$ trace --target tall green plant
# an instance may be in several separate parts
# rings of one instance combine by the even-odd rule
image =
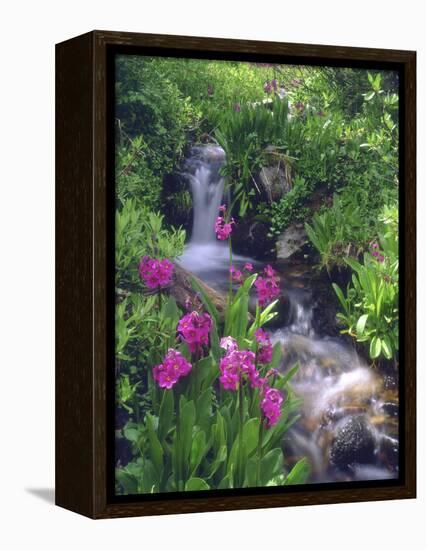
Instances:
[[[353,270],[351,282],[344,293],[340,287],[333,282],[333,287],[343,310],[338,314],[338,318],[344,326],[343,333],[347,333],[360,342],[366,343],[369,347],[369,353],[372,360],[384,356],[387,360],[397,356],[399,338],[398,331],[399,320],[398,241],[398,212],[396,207],[390,208],[386,207],[381,217],[382,229],[378,242],[374,243],[370,252],[366,252],[362,262],[349,258],[344,259],[348,266]]]

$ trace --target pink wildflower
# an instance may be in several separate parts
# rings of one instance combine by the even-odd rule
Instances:
[[[259,276],[256,280],[254,284],[257,291],[259,304],[262,307],[273,301],[280,294],[280,290],[275,277],[276,271],[269,265],[265,267],[264,272],[265,276]]]
[[[192,366],[180,352],[171,348],[168,351],[166,356],[161,364],[153,367],[153,378],[158,384],[160,388],[170,389],[178,382],[179,378],[187,375],[191,371]]]
[[[151,289],[159,288],[168,285],[172,278],[174,267],[173,263],[169,259],[160,260],[152,258],[148,256],[143,256],[139,265],[139,275],[147,287]]]
[[[274,426],[278,421],[281,415],[281,405],[283,401],[282,393],[278,390],[270,387],[265,387],[263,393],[263,398],[260,405],[263,414],[268,421],[267,426],[268,428]]]
[[[238,348],[236,340],[232,337],[228,336],[226,337],[221,338],[220,343],[220,347],[228,352],[233,351]]]
[[[227,390],[235,391],[238,389],[240,382],[247,381],[251,386],[253,388],[259,387],[261,383],[260,375],[255,366],[255,357],[254,353],[248,350],[240,350],[235,346],[229,346],[226,354],[220,361],[219,367],[221,375],[220,375],[219,379],[223,386]]]
[[[245,270],[251,272],[253,269],[253,264],[249,262],[245,264],[244,267]]]
[[[241,111],[241,107],[239,103],[236,103],[235,105],[234,103],[233,110],[238,113]]]
[[[269,336],[261,327],[255,331],[255,337],[258,344],[258,351],[257,358],[259,363],[263,364],[267,364],[272,361],[273,351],[273,347]]]
[[[243,279],[243,275],[241,271],[237,269],[233,266],[231,266],[229,270],[231,275],[232,280],[239,283],[242,283]]]
[[[193,311],[183,316],[178,323],[177,330],[181,337],[186,342],[191,353],[199,351],[201,346],[209,344],[209,335],[212,325],[212,321],[210,315],[206,313],[201,314],[195,311]]]
[[[215,231],[216,235],[219,240],[224,240],[228,239],[232,231],[232,226],[235,222],[232,217],[230,221],[231,222],[226,223],[224,217],[219,215],[216,219],[215,226]]]
[[[220,206],[219,209],[220,212],[225,212],[227,208],[225,204],[224,204]]]
[[[264,273],[269,277],[275,277],[276,273],[276,271],[268,264],[264,269]]]

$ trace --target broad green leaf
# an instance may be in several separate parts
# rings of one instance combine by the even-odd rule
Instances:
[[[373,359],[377,358],[380,355],[382,344],[380,337],[374,336],[371,341],[370,344],[370,357]]]
[[[148,431],[148,437],[150,449],[150,456],[158,476],[160,477],[162,473],[163,469],[163,449],[157,436],[154,430],[153,417],[147,412],[146,419],[146,423]]]
[[[288,474],[285,480],[284,484],[286,485],[305,484],[310,474],[311,469],[309,464],[306,458],[302,458],[296,463]]]
[[[259,435],[259,418],[251,418],[244,424],[243,431],[243,440],[245,444],[246,453],[249,455],[256,449],[258,443]]]
[[[283,469],[283,454],[281,448],[275,448],[267,453],[261,460],[261,481],[262,485],[265,485],[277,475],[281,473]]]
[[[206,435],[204,431],[198,430],[192,440],[192,445],[190,453],[190,465],[189,470],[191,475],[194,475],[201,461],[205,455],[208,451],[208,448],[206,444]]]
[[[185,487],[185,491],[193,491],[206,490],[210,489],[210,488],[206,481],[203,479],[195,477],[192,477],[186,482]]]
[[[159,414],[158,435],[161,442],[166,436],[171,427],[174,413],[174,398],[172,390],[164,390],[160,407]]]
[[[364,332],[365,326],[368,319],[368,314],[363,314],[358,320],[356,327],[356,329],[357,335],[362,336]]]

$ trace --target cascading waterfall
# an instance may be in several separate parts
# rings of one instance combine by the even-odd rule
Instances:
[[[307,456],[312,466],[311,482],[378,479],[397,476],[398,439],[397,394],[396,386],[384,389],[382,379],[340,338],[330,338],[316,333],[313,327],[314,313],[313,295],[309,278],[305,280],[294,266],[282,263],[274,265],[281,278],[281,309],[285,309],[282,325],[270,330],[273,341],[281,343],[283,352],[281,370],[286,371],[299,361],[300,368],[292,383],[294,390],[303,400],[300,419],[286,436],[285,449],[290,464],[302,456]],[[209,284],[219,289],[227,288],[229,273],[229,246],[215,238],[214,225],[224,193],[224,181],[219,172],[226,159],[222,148],[214,144],[194,147],[185,166],[185,174],[190,184],[194,209],[193,226],[191,239],[179,261],[183,266],[200,277]],[[245,261],[254,262],[256,272],[264,269],[261,263],[233,254],[233,264],[238,265]]]
[[[215,220],[218,215],[224,192],[224,179],[220,174],[220,170],[226,159],[224,150],[218,145],[209,144],[204,146],[194,147],[189,158],[186,162],[184,174],[189,181],[193,200],[193,222],[191,239],[179,261],[185,268],[198,275],[214,286],[221,286],[221,282],[228,272],[229,264],[229,252],[228,245],[217,240],[214,231]],[[243,262],[245,258],[235,255],[234,260],[235,264]]]

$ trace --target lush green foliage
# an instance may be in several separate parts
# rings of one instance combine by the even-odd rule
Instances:
[[[197,114],[188,98],[184,97],[174,81],[160,71],[156,59],[139,56],[118,56],[116,64],[116,84],[117,184],[119,202],[131,196],[141,200],[146,207],[158,208],[163,177],[171,172],[181,156],[187,140],[187,131],[197,122]]]
[[[372,253],[365,251],[362,263],[350,257],[345,258],[345,262],[353,271],[352,278],[344,294],[337,284],[332,284],[343,310],[337,316],[345,328],[341,331],[349,334],[359,342],[368,343],[370,358],[375,359],[382,355],[387,359],[395,358],[398,348],[398,300],[399,296],[398,285],[398,214],[397,207],[385,209],[380,219],[382,226],[379,242],[372,245]]]
[[[185,240],[185,230],[172,228],[165,228],[163,215],[154,213],[142,207],[133,199],[127,199],[120,210],[116,210],[115,229],[115,254],[116,276],[116,286],[136,285],[139,281],[138,270],[138,260],[145,255],[151,255],[161,258],[175,258],[182,254]]]
[[[219,362],[225,351],[219,345],[220,335],[232,336],[240,348],[256,352],[255,331],[273,319],[276,301],[264,308],[257,307],[255,319],[249,320],[249,293],[257,277],[256,273],[247,278],[235,294],[230,287],[225,318],[221,319],[218,311],[197,281],[193,278],[193,287],[211,318],[210,347],[208,354],[200,358],[191,354],[186,343],[176,339],[176,329],[181,313],[174,299],[158,294],[145,299],[137,295],[124,299],[116,308],[116,355],[120,371],[117,381],[117,403],[132,415],[123,428],[123,437],[130,442],[134,458],[126,465],[117,469],[116,477],[119,491],[125,493],[204,490],[212,488],[228,488],[303,483],[310,472],[305,458],[301,460],[285,475],[281,443],[283,435],[298,418],[294,413],[300,403],[289,385],[290,380],[297,370],[297,366],[282,375],[276,372],[271,387],[285,391],[285,399],[278,424],[267,428],[260,409],[261,392],[241,382],[237,391],[224,391],[219,384]],[[175,349],[194,364],[191,372],[172,389],[165,390],[158,387],[152,377],[152,366],[159,363],[169,347]],[[274,346],[271,363],[258,367],[263,378],[280,364],[281,348],[279,343]],[[139,367],[134,364],[137,357]]]
[[[249,315],[249,294],[257,275],[249,276],[235,293],[230,288],[225,315],[221,316],[201,287],[192,280],[200,311],[208,312],[213,321],[208,349],[196,357],[176,335],[177,324],[184,313],[166,289],[156,293],[141,287],[137,264],[142,256],[175,259],[184,251],[186,232],[174,226],[190,221],[191,196],[183,184],[179,188],[169,174],[180,170],[182,158],[192,144],[216,141],[225,149],[227,162],[222,171],[231,197],[227,213],[239,220],[261,220],[269,224],[270,236],[277,238],[293,221],[304,222],[312,246],[307,249],[332,276],[336,266],[351,273],[347,289],[332,283],[340,309],[338,318],[342,331],[368,347],[372,360],[398,358],[398,100],[395,73],[375,71],[367,75],[365,70],[322,68],[132,56],[117,57],[116,160],[116,241],[115,252],[117,300],[116,313],[116,397],[118,409],[128,415],[117,431],[118,441],[130,447],[130,459],[117,465],[117,491],[124,494],[304,483],[310,470],[306,460],[299,461],[291,472],[284,466],[283,437],[297,417],[298,400],[289,384],[298,367],[290,368],[287,375],[277,374],[272,384],[285,395],[279,423],[267,429],[260,410],[260,391],[242,383],[237,391],[224,391],[219,382],[219,365],[225,351],[219,346],[220,336],[234,337],[241,348],[256,352],[255,330],[273,320],[276,303]],[[191,372],[171,389],[161,389],[153,378],[152,370],[172,347],[193,364]],[[259,181],[261,168],[278,165],[285,174],[285,191],[277,198],[267,194]],[[281,364],[280,347],[276,344],[268,370]]]
[[[202,293],[202,299],[214,322],[211,338],[211,349],[209,354],[195,362],[189,376],[182,380],[171,390],[159,390],[150,379],[151,410],[145,414],[143,422],[128,422],[123,431],[124,437],[131,442],[135,459],[117,470],[117,479],[121,491],[125,493],[154,492],[259,486],[303,483],[310,471],[304,458],[285,476],[281,443],[283,435],[297,419],[294,413],[299,403],[288,384],[298,367],[290,370],[286,376],[279,375],[274,384],[274,388],[286,390],[287,395],[278,425],[266,430],[259,408],[259,392],[241,384],[238,392],[227,392],[219,389],[217,380],[219,375],[218,362],[223,352],[219,345],[219,329],[236,338],[239,344],[255,351],[254,331],[274,317],[274,303],[258,314],[253,322],[248,322],[248,293],[257,275],[253,275],[238,291],[228,309],[224,323],[220,322],[218,313],[206,295]],[[125,394],[130,401],[135,393],[125,377],[120,380],[119,396]],[[178,311],[173,298],[169,298],[165,306],[169,311],[169,319],[173,319],[172,326],[178,322]],[[274,348],[273,359],[267,369],[277,367],[280,360],[280,346]],[[187,358],[191,357],[185,343],[176,346]],[[203,292],[194,280],[194,289]]]

